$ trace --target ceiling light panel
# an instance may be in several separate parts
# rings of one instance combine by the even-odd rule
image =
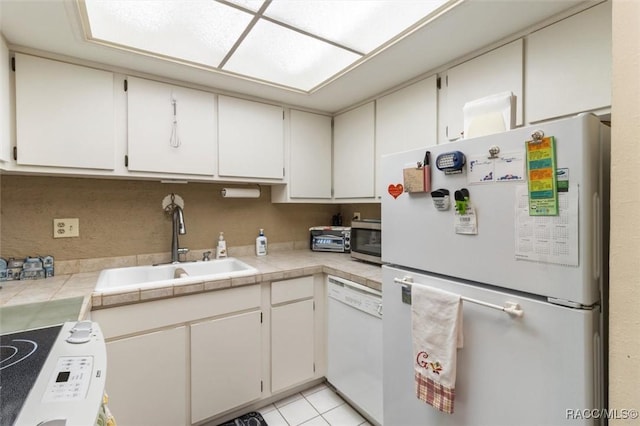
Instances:
[[[224,67],[225,70],[286,86],[304,90],[309,90],[336,74],[359,59],[359,55],[264,20],[260,20],[243,41]]]
[[[88,17],[90,22],[92,38],[128,47],[213,67],[217,67],[221,61],[252,19],[252,15],[232,7],[209,0],[173,1],[169,0],[123,1],[85,0]]]
[[[223,2],[231,3],[252,11],[257,12],[262,6],[265,2],[265,0],[224,0],[221,2],[225,3]]]
[[[385,1],[381,0],[360,0],[356,1],[334,0],[313,0],[297,1],[273,0],[264,13],[265,16],[358,51],[368,53],[379,47],[421,20],[446,2],[446,0],[420,0],[416,1],[400,0]]]

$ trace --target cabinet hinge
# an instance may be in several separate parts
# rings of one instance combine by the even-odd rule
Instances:
[[[14,146],[13,149],[13,157],[16,162],[17,160],[17,146]]]
[[[263,382],[261,379],[260,388],[261,394],[263,391]]]
[[[125,79],[124,82],[124,91],[127,92],[128,90],[128,80]]]
[[[436,81],[437,87],[437,89],[441,89],[441,79],[439,76]]]
[[[125,155],[124,158],[124,163],[125,167],[128,167],[128,155]]]
[[[15,73],[16,68],[15,57],[12,57],[11,60],[11,67],[12,71],[14,71]]]

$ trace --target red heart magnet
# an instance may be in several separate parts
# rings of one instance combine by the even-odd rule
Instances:
[[[404,189],[403,185],[401,184],[390,184],[388,187],[388,191],[390,195],[392,195],[395,199],[403,193]]]

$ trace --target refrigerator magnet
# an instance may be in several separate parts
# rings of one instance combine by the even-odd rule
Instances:
[[[404,191],[410,193],[421,192],[425,192],[424,183],[424,171],[420,162],[418,162],[416,167],[403,168],[403,177]]]
[[[477,218],[475,210],[473,206],[468,205],[464,214],[456,210],[455,215],[454,226],[456,234],[477,235],[478,233]]]
[[[436,209],[440,211],[445,211],[449,210],[450,206],[450,194],[449,190],[445,189],[439,189],[431,192],[432,200]]]
[[[390,184],[388,187],[388,193],[395,199],[397,199],[404,191],[404,186],[400,183],[396,184]]]

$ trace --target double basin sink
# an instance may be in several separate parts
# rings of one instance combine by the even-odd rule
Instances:
[[[94,291],[102,293],[126,291],[192,283],[253,275],[258,273],[257,269],[235,258],[227,258],[208,261],[186,262],[182,263],[105,269],[100,274]]]

